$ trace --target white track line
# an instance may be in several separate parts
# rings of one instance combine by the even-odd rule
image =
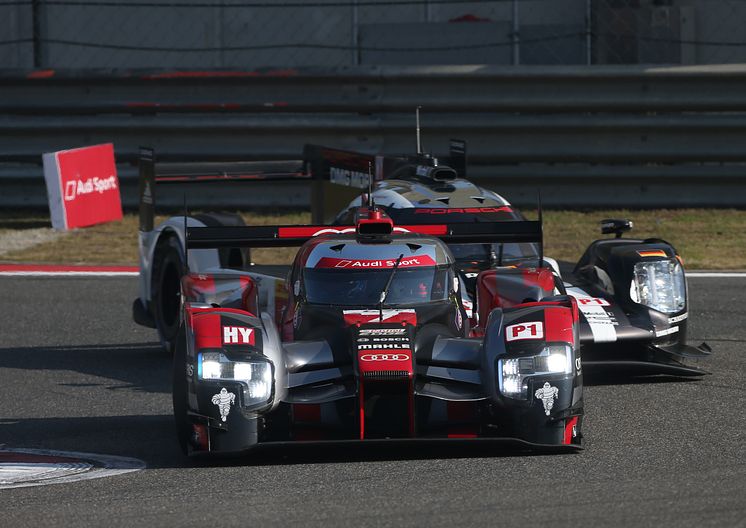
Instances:
[[[687,272],[686,277],[703,278],[746,278],[746,272]]]
[[[138,276],[140,272],[116,271],[97,272],[95,271],[0,271],[0,276],[14,276],[37,277],[113,277],[134,276]]]

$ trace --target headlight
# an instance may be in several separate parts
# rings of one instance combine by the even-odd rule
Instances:
[[[675,313],[684,309],[686,304],[686,286],[683,268],[676,259],[667,260],[645,261],[636,263],[634,269],[634,277],[630,289],[630,297],[636,302],[665,313]]]
[[[528,392],[528,378],[539,375],[554,374],[571,374],[573,365],[572,348],[568,345],[549,345],[543,349],[540,355],[515,358],[503,358],[498,361],[499,390],[503,395],[513,398],[527,398]]]
[[[243,387],[243,400],[245,407],[268,401],[272,392],[272,384],[273,376],[271,362],[264,360],[254,360],[238,362],[229,360],[222,352],[206,352],[198,354],[198,378],[205,380],[236,381],[241,383]]]

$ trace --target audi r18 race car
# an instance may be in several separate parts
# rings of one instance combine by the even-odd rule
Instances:
[[[541,225],[532,221],[461,224],[396,225],[380,208],[358,207],[354,224],[343,226],[186,227],[186,251],[222,248],[300,246],[288,275],[284,280],[249,270],[214,269],[184,274],[182,281],[183,302],[174,358],[173,402],[179,440],[186,454],[239,453],[272,442],[425,438],[498,439],[526,447],[576,450],[580,443],[583,407],[578,305],[572,296],[556,295],[555,275],[548,267],[505,270],[509,281],[520,280],[522,301],[509,307],[497,307],[499,297],[481,299],[483,316],[478,334],[473,333],[462,300],[463,281],[447,243],[541,243]],[[486,270],[484,276],[494,276],[499,270]]]

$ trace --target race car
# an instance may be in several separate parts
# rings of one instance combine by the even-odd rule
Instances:
[[[381,209],[371,204],[358,208],[352,225],[186,227],[186,252],[224,248],[300,246],[285,280],[250,270],[193,269],[191,260],[182,279],[183,300],[174,357],[173,403],[179,441],[187,455],[241,453],[271,443],[314,441],[379,441],[389,439],[465,439],[498,441],[536,449],[578,450],[582,439],[583,389],[578,305],[572,296],[559,295],[554,273],[547,267],[483,271],[488,277],[505,272],[511,281],[520,276],[523,301],[507,308],[499,306],[499,297],[483,300],[480,337],[474,337],[462,299],[463,282],[448,244],[475,243],[541,243],[541,223],[532,221],[461,224],[396,225]]]
[[[187,256],[193,271],[222,268],[252,269],[247,248],[185,249],[185,235],[188,227],[242,225],[239,216],[215,215],[172,217],[158,227],[153,226],[155,183],[283,179],[307,179],[313,182],[313,220],[333,227],[353,225],[359,208],[373,203],[398,225],[462,224],[476,230],[481,224],[523,225],[524,217],[503,197],[466,180],[466,143],[452,140],[448,166],[424,154],[398,157],[375,156],[307,144],[302,161],[250,164],[226,168],[208,164],[195,164],[155,170],[153,151],[145,150],[141,162],[140,294],[133,307],[135,321],[157,328],[162,342],[169,351],[175,348],[179,325],[180,279],[185,275]],[[462,286],[459,290],[473,337],[482,337],[492,307],[509,308],[523,302],[523,269],[537,268],[551,270],[552,278],[544,274],[544,291],[575,297],[581,314],[579,333],[585,367],[621,374],[695,376],[706,374],[700,365],[711,353],[706,343],[695,347],[686,344],[688,305],[686,279],[681,257],[672,245],[660,239],[621,238],[633,225],[626,219],[605,219],[601,232],[617,238],[594,240],[573,269],[562,270],[556,261],[543,255],[541,240],[532,242],[519,241],[448,243]],[[340,202],[349,195],[356,196],[345,208]]]
[[[558,279],[558,292],[575,297],[581,313],[580,336],[585,367],[617,373],[699,376],[705,374],[699,364],[710,355],[711,348],[704,343],[697,347],[687,345],[688,293],[682,258],[670,243],[656,238],[643,239],[621,238],[634,224],[625,219],[606,219],[601,222],[601,234],[615,234],[614,238],[593,241],[574,267],[563,274],[557,261],[543,255],[542,245],[537,243],[449,244],[464,284],[464,305],[476,307],[469,315],[476,335],[481,335],[484,320],[492,306],[510,307],[523,301],[520,271],[515,272],[512,281],[506,269],[549,266]],[[364,165],[374,163],[377,169],[370,197],[397,223],[427,224],[437,220],[472,225],[484,222],[521,222],[525,217],[501,196],[464,179],[467,164],[465,142],[452,139],[447,165],[428,155],[372,158],[365,154],[312,146],[305,148],[316,175],[336,185],[350,187],[353,194],[366,183],[361,172]],[[367,197],[357,196],[336,215],[332,223],[347,224]]]

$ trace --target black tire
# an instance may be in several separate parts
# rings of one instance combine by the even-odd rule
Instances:
[[[174,417],[178,442],[184,454],[188,454],[188,444],[192,433],[192,429],[187,418],[187,407],[188,389],[186,377],[187,376],[186,367],[187,363],[186,352],[186,332],[182,326],[178,333],[176,348],[173,358],[172,379],[172,396]]]
[[[180,285],[181,279],[185,273],[185,268],[183,250],[177,238],[172,235],[159,240],[154,256],[152,281],[153,303],[153,314],[160,341],[164,349],[169,353],[173,354],[178,336],[180,321],[181,294]]]
[[[244,269],[251,261],[250,256],[250,252],[248,248],[237,248],[219,248],[218,252],[221,268],[234,269]],[[240,215],[231,213],[221,213],[213,212],[211,213],[203,213],[194,215],[194,218],[209,227],[230,226],[244,226],[245,223]]]

